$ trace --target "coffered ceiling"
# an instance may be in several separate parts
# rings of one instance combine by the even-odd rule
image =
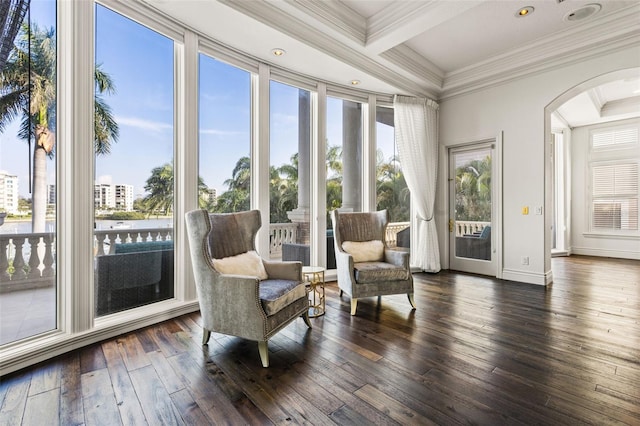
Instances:
[[[640,3],[636,1],[609,0],[304,0],[143,0],[153,7],[220,42],[268,63],[313,77],[348,86],[352,80],[360,80],[359,87],[374,92],[422,95],[441,99],[627,47],[636,45],[640,64]],[[271,49],[283,48],[288,53],[279,57],[272,56]],[[534,9],[525,17],[516,16],[525,5]]]

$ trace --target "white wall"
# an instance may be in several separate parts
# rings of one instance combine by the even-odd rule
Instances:
[[[577,254],[634,259],[640,259],[640,237],[606,237],[589,233],[589,202],[588,198],[589,188],[589,150],[590,144],[589,135],[590,129],[633,123],[637,125],[640,120],[635,119],[631,120],[623,120],[607,124],[601,124],[589,126],[577,127],[573,129],[572,158],[573,167],[572,172],[572,242],[571,253]]]
[[[548,195],[545,191],[545,108],[556,98],[576,85],[606,73],[640,66],[640,46],[615,51],[607,55],[581,61],[489,88],[440,101],[440,144],[445,147],[495,137],[502,131],[504,140],[503,151],[503,236],[502,257],[503,269],[496,274],[506,279],[545,285],[551,278],[550,261],[550,224],[551,206],[544,201]],[[442,263],[444,267],[448,266],[447,240],[446,164],[440,164],[436,212]],[[533,214],[536,206],[543,206],[544,216]],[[520,265],[522,256],[529,256],[529,266]],[[528,206],[530,214],[525,216],[520,213],[523,206]]]

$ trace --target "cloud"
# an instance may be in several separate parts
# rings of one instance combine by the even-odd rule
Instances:
[[[153,121],[134,117],[119,117],[119,116],[115,118],[117,123],[121,126],[125,126],[137,128],[141,130],[148,131],[157,132],[159,133],[164,131],[173,129],[173,124],[166,123]]]
[[[244,131],[234,131],[215,129],[201,129],[199,134],[206,135],[226,136],[239,135],[245,134],[248,132]]]
[[[96,183],[101,184],[112,184],[113,180],[112,176],[110,175],[101,175],[96,179]]]

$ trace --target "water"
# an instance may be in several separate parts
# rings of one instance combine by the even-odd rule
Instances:
[[[137,229],[160,228],[169,228],[173,227],[173,218],[163,218],[161,219],[133,220],[125,220],[121,221],[111,220],[100,220],[96,221],[96,230],[107,230],[116,228]],[[31,224],[31,220],[25,221],[11,221],[5,220],[5,222],[0,228],[0,234],[8,234],[31,233],[32,228]],[[55,221],[47,221],[45,228],[46,232],[55,232]]]

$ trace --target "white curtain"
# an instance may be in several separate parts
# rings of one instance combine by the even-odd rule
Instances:
[[[417,241],[411,241],[414,246],[412,264],[419,267],[424,271],[437,272],[441,270],[438,241],[434,216],[434,204],[436,193],[436,184],[438,160],[438,104],[432,100],[395,95],[394,100],[394,117],[396,138],[402,170],[413,199],[415,203],[417,231]]]

